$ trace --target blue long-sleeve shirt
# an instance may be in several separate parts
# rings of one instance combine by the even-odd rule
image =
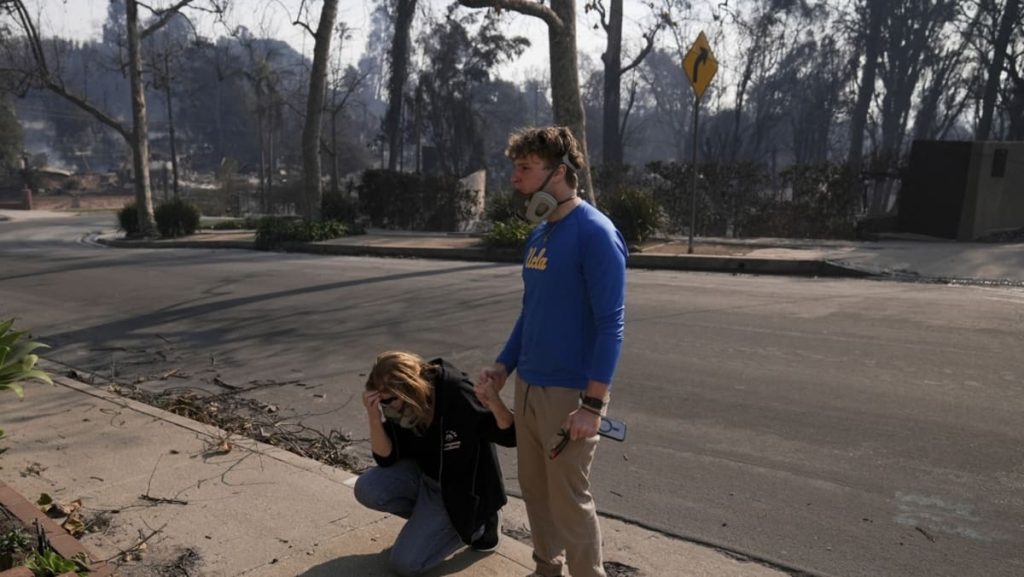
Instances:
[[[514,369],[530,385],[586,389],[589,379],[611,385],[621,349],[624,329],[625,267],[627,252],[623,238],[606,216],[587,203],[582,203],[562,219],[553,223],[545,222],[534,229],[527,241],[522,275],[524,284],[522,311],[504,348],[497,359],[511,373]]]

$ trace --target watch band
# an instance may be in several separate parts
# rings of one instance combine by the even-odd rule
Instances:
[[[604,400],[591,396],[583,396],[581,402],[583,406],[592,408],[600,411],[604,408],[605,404]]]

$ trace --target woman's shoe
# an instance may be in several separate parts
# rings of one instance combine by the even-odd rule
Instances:
[[[470,547],[476,551],[485,552],[494,551],[498,546],[500,540],[501,530],[501,514],[500,510],[490,516],[484,524],[484,531],[481,537],[471,543]]]

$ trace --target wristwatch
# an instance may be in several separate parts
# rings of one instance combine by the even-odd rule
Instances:
[[[596,397],[590,396],[583,396],[581,402],[582,405],[600,411],[604,408],[605,404],[603,400]]]

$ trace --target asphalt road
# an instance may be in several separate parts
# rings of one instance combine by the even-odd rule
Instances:
[[[626,341],[613,393],[612,414],[630,423],[627,443],[602,442],[593,471],[594,491],[600,509],[656,529],[819,574],[851,577],[1024,576],[1024,294],[1022,290],[851,280],[764,277],[630,270]],[[247,395],[280,406],[282,414],[321,429],[338,428],[364,437],[365,414],[358,399],[372,356],[385,349],[406,349],[447,358],[472,372],[496,355],[516,316],[521,293],[516,266],[464,262],[317,256],[225,250],[128,250],[97,247],[80,240],[87,231],[107,226],[107,215],[26,222],[0,222],[0,317],[17,316],[20,324],[54,346],[48,358],[128,382],[177,368],[190,378],[144,381],[147,388],[195,386],[216,389],[214,378],[233,385],[255,387]],[[511,488],[516,489],[514,464],[506,453]]]

